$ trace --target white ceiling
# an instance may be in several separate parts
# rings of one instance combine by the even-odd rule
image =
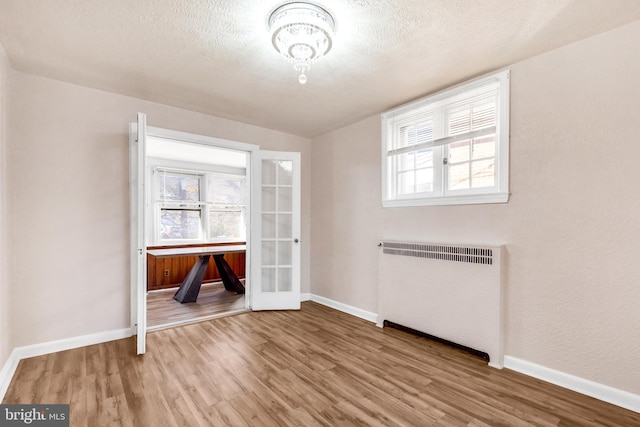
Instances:
[[[308,137],[313,137],[458,82],[635,20],[640,19],[640,0],[318,0],[337,20],[337,32],[333,50],[310,70],[308,84],[301,86],[291,65],[278,55],[271,45],[266,22],[269,13],[283,1],[273,0],[0,0],[0,40],[13,66],[17,70],[162,103]]]

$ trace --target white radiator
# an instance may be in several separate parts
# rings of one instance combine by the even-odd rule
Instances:
[[[489,355],[489,365],[498,368],[503,368],[504,276],[503,246],[483,246],[448,244],[383,241],[379,256],[379,292],[378,327],[388,321]]]

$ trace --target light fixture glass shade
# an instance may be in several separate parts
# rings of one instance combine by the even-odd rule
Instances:
[[[307,80],[305,73],[313,63],[325,55],[331,50],[335,28],[335,21],[331,14],[321,7],[314,4],[303,2],[291,2],[283,5],[274,10],[271,14],[268,21],[274,48],[282,55],[294,64],[294,69],[300,73],[299,80],[303,85]]]

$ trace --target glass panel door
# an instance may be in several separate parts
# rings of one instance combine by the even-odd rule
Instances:
[[[299,241],[300,229],[300,153],[259,151],[253,160],[254,170],[254,187],[254,198],[253,207],[257,213],[252,222],[252,240],[253,244],[252,275],[253,279],[252,306],[253,310],[274,309],[300,309],[300,245]]]

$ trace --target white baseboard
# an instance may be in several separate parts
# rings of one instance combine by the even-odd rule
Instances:
[[[371,322],[376,323],[377,321],[377,314],[352,306],[333,300],[321,296],[310,294],[310,300],[329,307],[363,319]]]
[[[309,293],[301,293],[301,294],[300,298],[301,302],[310,301],[311,299],[311,294]]]
[[[99,333],[53,341],[37,344],[19,347],[15,348],[18,352],[20,359],[28,358],[52,353],[101,343],[126,338],[132,336],[130,328],[108,331]]]
[[[52,353],[92,345],[115,340],[131,337],[132,333],[131,328],[127,328],[117,330],[107,331],[99,333],[76,337],[19,347],[14,348],[4,366],[0,372],[0,402],[2,401],[20,360],[28,358]]]
[[[577,392],[612,404],[618,406],[640,413],[640,396],[632,393],[621,390],[589,380],[559,371],[554,370],[537,364],[510,356],[504,356],[504,367],[524,374]]]
[[[0,372],[0,404],[4,398],[4,397],[19,363],[20,359],[17,352],[15,348],[10,354],[4,366]]]

